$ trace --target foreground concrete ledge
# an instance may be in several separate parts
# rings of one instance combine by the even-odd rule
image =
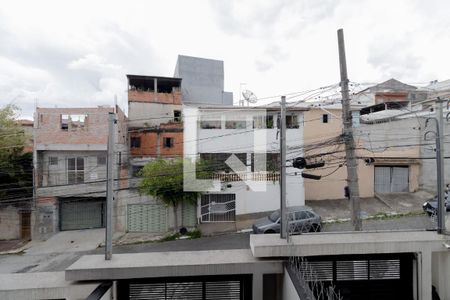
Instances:
[[[0,274],[0,299],[4,300],[15,299],[81,299],[86,297],[100,284],[95,282],[83,283],[75,283],[66,281],[64,277],[64,272],[40,272],[36,273],[26,273],[4,274]]]
[[[101,280],[112,280],[136,278],[168,277],[177,276],[192,276],[238,274],[265,273],[283,273],[282,261],[278,260],[261,260],[254,257],[249,249],[238,249],[236,250],[183,251],[165,252],[133,253],[134,254],[113,254],[112,258],[109,262],[104,259],[104,255],[87,255],[82,257],[65,271],[65,277],[67,281]]]
[[[280,238],[279,234],[251,235],[250,240],[250,245],[253,256],[257,258],[277,257],[300,256],[334,255],[357,254],[382,253],[403,253],[408,252],[439,251],[447,251],[443,243],[450,240],[450,238],[432,231],[390,231],[368,232],[361,232],[327,233],[319,233],[298,235],[291,237],[290,242]]]

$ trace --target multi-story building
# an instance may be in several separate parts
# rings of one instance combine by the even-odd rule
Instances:
[[[216,183],[211,190],[206,191],[198,201],[197,212],[199,222],[205,224],[231,222],[240,228],[240,222],[257,217],[279,209],[280,205],[280,187],[279,183],[280,149],[279,127],[277,123],[279,108],[273,107],[249,107],[185,106],[183,110],[185,126],[184,141],[184,154],[186,158],[193,158],[205,160],[215,171],[212,178]],[[289,163],[287,167],[287,206],[304,205],[303,179],[300,170],[292,168],[292,159],[303,155],[303,114],[306,108],[289,108],[286,119],[287,127],[287,159]],[[232,167],[234,163],[228,159],[238,158],[237,169]]]
[[[114,127],[115,143],[114,168],[113,172],[116,179],[116,186],[119,186],[121,170],[127,155],[127,131],[126,116],[119,107],[110,107],[103,106],[94,108],[37,108],[35,113],[34,130],[34,156],[36,205],[33,233],[35,237],[46,237],[59,231],[77,229],[104,227],[105,223],[106,175],[108,128],[108,122],[109,114],[113,113],[117,121]]]
[[[170,159],[176,157],[182,157],[184,141],[183,136],[185,130],[182,117],[183,103],[207,103],[213,105],[233,105],[232,94],[224,91],[224,72],[223,61],[184,56],[179,56],[175,70],[175,77],[148,76],[138,75],[127,75],[128,81],[128,117],[130,164],[130,174],[135,177],[143,166],[150,161],[157,158]],[[142,194],[135,189],[120,191],[119,198],[117,225],[117,231],[145,232],[160,234],[174,227],[176,217],[180,224],[186,227],[191,227],[197,225],[197,215],[195,206],[188,204],[183,204],[177,215],[159,200]],[[134,189],[138,183],[138,179],[131,179],[130,184]]]

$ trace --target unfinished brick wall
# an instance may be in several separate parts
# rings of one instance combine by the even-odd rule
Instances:
[[[35,124],[35,138],[37,144],[107,144],[108,128],[108,113],[114,111],[114,108],[110,107],[101,107],[97,108],[37,108]],[[86,114],[88,115],[85,126],[84,128],[78,128],[74,130],[69,129],[65,130],[61,129],[61,114]]]
[[[137,156],[141,157],[145,156],[156,157],[158,156],[163,157],[171,157],[183,155],[183,138],[182,125],[181,123],[173,124],[169,124],[161,125],[161,127],[150,131],[140,132],[134,132],[130,133],[130,138],[140,138],[140,148],[130,148],[131,155],[137,157]],[[173,138],[173,142],[171,147],[164,147],[164,138]]]
[[[128,102],[143,102],[154,103],[173,104],[182,105],[182,95],[180,91],[175,91],[171,93],[157,93],[144,91],[132,90],[128,90]]]

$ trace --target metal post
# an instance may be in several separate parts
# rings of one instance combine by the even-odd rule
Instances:
[[[347,171],[347,179],[350,195],[351,219],[355,231],[362,231],[362,224],[360,216],[360,205],[358,181],[357,166],[357,161],[355,155],[355,143],[353,138],[352,123],[352,116],[350,108],[350,100],[349,96],[347,71],[344,38],[343,29],[337,30],[338,39],[339,59],[341,83],[342,105],[342,116],[344,128],[343,131],[343,136],[345,140],[346,159]]]
[[[112,257],[112,241],[113,229],[112,225],[113,203],[113,189],[114,185],[113,174],[114,148],[114,131],[115,117],[114,113],[109,113],[108,124],[108,134],[107,157],[107,184],[106,188],[107,192],[106,213],[106,227],[105,250],[105,260],[110,260]]]
[[[280,202],[281,200],[280,207],[280,215],[281,219],[280,226],[280,237],[284,240],[286,237],[287,230],[286,209],[286,97],[282,95],[281,100],[281,112],[280,117],[281,119],[279,123],[281,127],[280,130]]]
[[[443,102],[438,96],[436,103],[436,109],[437,119],[438,123],[436,135],[436,147],[437,169],[438,198],[437,217],[437,230],[438,234],[445,234],[445,216],[446,212],[445,201],[445,194],[444,155],[444,144],[443,142],[444,138],[443,107]]]

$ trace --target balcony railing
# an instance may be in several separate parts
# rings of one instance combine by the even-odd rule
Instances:
[[[224,182],[247,181],[279,181],[280,177],[280,173],[270,172],[243,172],[239,173],[216,173],[212,175],[212,179],[214,180],[218,180]]]

